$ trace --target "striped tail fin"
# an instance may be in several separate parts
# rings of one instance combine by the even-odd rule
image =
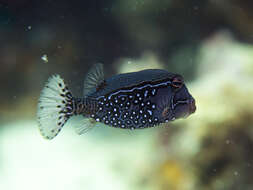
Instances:
[[[71,93],[61,77],[58,75],[54,75],[48,79],[48,81],[42,91],[39,100],[37,113],[37,117],[39,125],[39,129],[43,137],[47,139],[53,139],[61,130],[64,125],[67,121],[74,113],[74,100]]]

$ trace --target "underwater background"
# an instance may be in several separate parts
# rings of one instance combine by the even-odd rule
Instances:
[[[7,190],[43,190],[68,189],[79,190],[110,190],[114,189],[129,190],[253,190],[253,23],[253,2],[249,0],[190,0],[186,1],[176,0],[110,0],[106,1],[90,0],[85,1],[49,0],[42,1],[34,0],[0,0],[0,189]],[[158,68],[181,74],[184,78],[190,92],[196,100],[197,111],[188,118],[172,122],[163,127],[132,131],[106,127],[101,124],[82,136],[76,135],[73,126],[76,121],[70,121],[56,138],[50,141],[43,139],[39,132],[36,120],[37,104],[40,92],[48,78],[54,74],[59,74],[63,77],[75,96],[81,96],[84,77],[90,67],[98,62],[104,64],[106,77],[114,74],[152,68]]]

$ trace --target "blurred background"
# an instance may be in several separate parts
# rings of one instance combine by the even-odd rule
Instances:
[[[83,1],[51,0],[0,0],[0,189],[16,190],[25,189],[49,190],[62,189],[110,190],[114,189],[129,190],[253,190],[253,185],[253,23],[253,2],[249,0],[187,0],[110,0],[106,1],[90,0]],[[52,141],[45,140],[40,136],[36,121],[36,107],[40,92],[49,76],[56,73],[61,75],[76,96],[81,96],[84,77],[90,67],[99,62],[104,63],[106,76],[119,73],[151,68],[160,68],[183,75],[190,92],[196,100],[197,112],[188,118],[170,123],[164,127],[143,130],[129,131],[111,128],[107,128],[102,124],[82,136],[75,135],[71,121],[66,125],[61,133]]]

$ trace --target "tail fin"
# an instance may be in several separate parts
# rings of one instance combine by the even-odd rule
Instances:
[[[59,75],[55,75],[51,77],[50,77],[47,83],[43,89],[41,93],[38,105],[37,116],[38,121],[39,125],[39,129],[43,137],[47,139],[53,139],[59,133],[66,122],[69,118],[69,117],[73,115],[73,98],[71,93],[61,77]]]

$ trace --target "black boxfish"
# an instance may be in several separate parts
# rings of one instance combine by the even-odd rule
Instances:
[[[84,119],[80,123],[77,132],[81,134],[94,127],[97,122],[103,123],[109,126],[125,129],[141,129],[155,126],[180,118],[186,117],[195,112],[195,101],[188,91],[181,75],[171,73],[165,70],[155,69],[144,70],[136,72],[119,74],[106,79],[104,77],[103,64],[96,64],[88,73],[84,81],[84,94],[82,98],[74,97],[63,80],[59,75],[55,75],[50,78],[41,93],[38,105],[37,117],[41,134],[47,139],[52,139],[59,133],[64,125],[71,116],[78,115],[82,115]]]

